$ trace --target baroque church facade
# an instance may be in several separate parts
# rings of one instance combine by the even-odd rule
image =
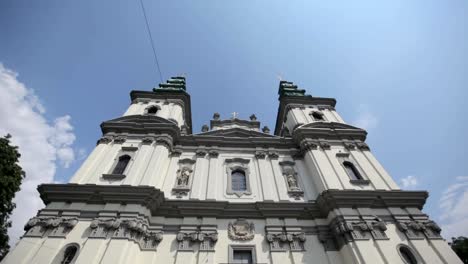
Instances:
[[[174,77],[151,91],[131,91],[131,104],[123,116],[101,123],[102,135],[96,147],[67,184],[42,184],[37,188],[46,206],[26,224],[24,235],[2,263],[6,264],[35,263],[70,264],[109,263],[171,263],[194,264],[249,263],[281,264],[316,263],[405,263],[462,263],[440,235],[441,228],[421,210],[428,196],[426,191],[402,191],[374,156],[366,142],[366,131],[345,123],[335,109],[336,99],[310,96],[291,82],[281,81],[279,85],[279,104],[275,130],[262,127],[253,114],[248,121],[235,117],[223,119],[216,113],[208,126],[203,126],[201,133],[192,134],[191,97],[186,91],[185,77]]]

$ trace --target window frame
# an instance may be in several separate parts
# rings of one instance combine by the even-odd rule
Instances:
[[[370,179],[369,181],[368,177],[364,171],[359,165],[350,155],[350,153],[344,153],[340,152],[336,154],[336,155],[339,162],[346,175],[348,176],[350,183],[354,184],[358,184],[365,185],[370,184]],[[353,179],[348,171],[348,170],[344,164],[349,163],[354,167],[361,179]]]
[[[75,255],[74,256],[70,263],[71,264],[75,263],[77,259],[81,249],[79,244],[75,243],[70,243],[68,244],[67,244],[58,252],[56,256],[52,262],[54,264],[61,264],[64,259],[66,250],[71,247],[75,247],[76,249]]]
[[[418,253],[413,249],[409,246],[404,244],[398,244],[397,247],[397,251],[403,262],[403,263],[408,264],[414,264],[412,263],[408,263],[404,257],[403,256],[401,250],[403,248],[409,251],[409,252],[412,256],[416,262],[416,264],[424,263],[422,260],[422,259]]]
[[[137,147],[130,147],[122,146],[122,149],[119,151],[114,159],[113,163],[108,171],[108,173],[103,174],[102,177],[107,180],[121,180],[125,178],[131,168],[132,165],[134,161],[134,157],[136,152],[138,149]],[[120,157],[122,157],[126,155],[130,157],[129,161],[122,174],[117,174],[113,173],[115,168],[118,164]]]
[[[244,195],[251,195],[250,175],[251,173],[249,167],[249,165],[250,159],[234,158],[232,159],[227,159],[225,160],[226,164],[227,184],[227,188],[226,193],[229,195],[235,195],[239,197],[243,196]],[[246,190],[242,191],[237,191],[232,189],[232,173],[238,170],[243,171],[245,175],[246,181]]]
[[[257,262],[256,250],[256,246],[251,244],[244,245],[242,244],[237,245],[231,244],[228,247],[228,263],[232,263],[233,264],[237,262],[234,262],[234,251],[238,250],[241,251],[250,251],[252,256],[252,264],[258,263]]]

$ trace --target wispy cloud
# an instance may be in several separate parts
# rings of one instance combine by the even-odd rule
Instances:
[[[376,115],[372,112],[369,106],[365,104],[360,104],[357,110],[357,116],[355,120],[352,123],[358,127],[368,130],[370,130],[378,126],[378,119]]]
[[[16,194],[14,201],[17,206],[12,215],[12,226],[8,232],[10,236],[10,244],[14,244],[23,233],[23,227],[27,220],[35,214],[43,205],[36,189],[39,184],[53,182],[56,169],[58,164],[66,168],[75,160],[75,152],[72,146],[75,140],[73,128],[70,123],[71,117],[67,115],[57,118],[51,122],[45,116],[45,108],[41,103],[39,98],[35,95],[33,90],[28,88],[17,79],[18,74],[6,68],[0,62],[0,137],[8,133],[12,134],[12,143],[18,146],[21,154],[20,163],[27,176],[23,181],[20,191]]]
[[[456,181],[444,190],[439,201],[439,207],[441,211],[439,218],[440,223],[442,227],[443,235],[447,238],[459,236],[468,236],[468,176],[456,177]]]
[[[409,175],[401,179],[401,184],[404,189],[412,189],[419,185],[419,181],[417,177],[412,175]]]

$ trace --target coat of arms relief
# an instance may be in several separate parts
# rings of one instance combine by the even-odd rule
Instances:
[[[230,239],[235,240],[240,240],[244,241],[253,239],[255,234],[254,224],[249,222],[244,219],[239,219],[233,223],[230,222],[228,228],[228,235]]]

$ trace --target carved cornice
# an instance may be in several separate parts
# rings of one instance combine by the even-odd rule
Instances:
[[[369,208],[407,207],[422,208],[428,196],[426,191],[376,191],[354,190],[328,190],[319,195],[315,201],[301,202],[271,202],[235,203],[224,201],[169,200],[164,198],[164,193],[150,186],[116,186],[88,184],[84,185],[74,184],[44,184],[37,187],[45,204],[52,202],[78,202],[96,204],[114,203],[139,204],[146,206],[155,215],[170,217],[192,216],[197,217],[214,217],[237,218],[240,211],[245,218],[288,217],[303,219],[326,218],[330,211],[340,208],[356,208],[360,207]]]

